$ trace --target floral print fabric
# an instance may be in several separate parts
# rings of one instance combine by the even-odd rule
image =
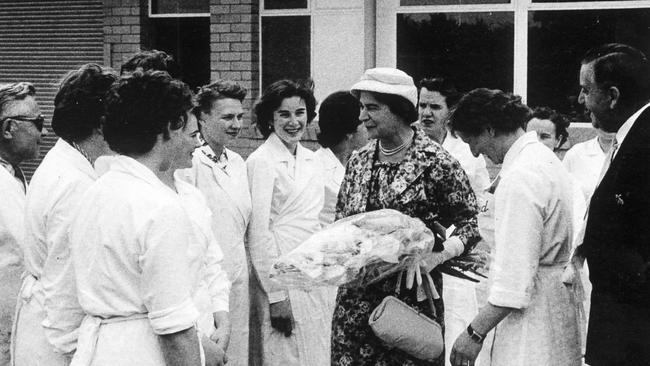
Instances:
[[[410,216],[420,218],[430,229],[435,221],[446,227],[455,225],[454,235],[458,235],[466,244],[466,251],[470,250],[480,239],[476,216],[478,211],[475,197],[467,177],[457,161],[440,146],[432,141],[420,130],[416,128],[413,143],[409,148],[403,161],[396,163],[378,161],[377,141],[374,140],[352,155],[348,163],[338,200],[336,218],[340,219],[355,214],[385,208],[395,209]],[[371,285],[361,288],[339,288],[332,326],[332,365],[349,366],[371,365],[376,366],[444,365],[444,354],[433,363],[416,359],[398,350],[386,348],[374,334],[368,324],[369,314],[387,295],[395,295],[406,303],[430,317],[434,318],[426,301],[418,302],[415,289],[408,290],[401,284],[399,294],[396,295],[397,274]],[[442,299],[435,300],[436,314],[435,320],[444,327],[444,309]],[[441,274],[434,270],[431,274],[438,293],[442,293],[442,283]]]

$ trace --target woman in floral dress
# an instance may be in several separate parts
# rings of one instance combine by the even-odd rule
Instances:
[[[416,118],[417,91],[410,76],[397,69],[378,68],[366,70],[360,81],[352,87],[352,92],[360,101],[360,119],[367,128],[371,142],[354,154],[349,161],[337,204],[337,219],[363,212],[390,208],[420,219],[430,228],[435,221],[447,227],[453,224],[456,228],[450,237],[441,245],[435,248],[428,261],[427,270],[470,249],[479,239],[476,216],[477,212],[476,199],[465,174],[457,161],[439,145],[432,142],[421,130],[409,126]],[[339,288],[332,326],[332,365],[391,365],[444,365],[444,353],[434,362],[421,361],[398,350],[386,348],[374,334],[368,324],[369,314],[387,295],[395,295],[398,275],[394,275],[371,285],[359,288]],[[434,317],[426,301],[418,302],[415,288],[408,290],[402,282],[398,298],[443,325],[444,316],[442,299],[434,300],[437,316]],[[431,273],[438,294],[442,292],[441,274],[434,269]]]

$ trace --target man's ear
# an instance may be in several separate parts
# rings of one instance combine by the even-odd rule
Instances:
[[[610,97],[610,109],[615,109],[615,108],[620,102],[620,93],[619,89],[615,86],[610,86],[607,91],[607,92]]]
[[[496,131],[492,126],[488,124],[485,128],[485,130],[491,137],[495,137],[496,135]]]
[[[13,125],[10,119],[8,119],[4,121],[0,127],[0,135],[2,135],[2,138],[6,140],[11,139],[13,138],[12,127]]]

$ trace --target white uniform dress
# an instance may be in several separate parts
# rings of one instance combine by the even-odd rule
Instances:
[[[477,314],[479,309],[483,305],[477,298],[477,284],[466,280],[443,274],[443,296],[445,308],[445,348],[450,351],[457,336],[466,330],[467,326]],[[471,153],[470,146],[448,132],[441,146],[446,150],[458,161],[468,177],[471,186],[476,196],[480,209],[487,205],[487,195],[484,191],[490,184],[489,174],[487,170],[485,160],[482,155],[476,157]],[[448,356],[445,360],[446,365],[451,365]]]
[[[576,179],[580,186],[586,202],[589,202],[591,196],[598,182],[600,174],[606,155],[601,148],[597,137],[590,140],[577,144],[567,151],[563,159],[563,163],[568,172]]]
[[[211,227],[225,255],[223,265],[232,284],[230,295],[230,307],[231,333],[230,342],[227,353],[228,359],[228,364],[233,366],[248,365],[249,310],[250,306],[249,289],[249,274],[245,236],[251,212],[251,203],[245,164],[243,159],[236,153],[228,149],[224,150],[226,159],[221,159],[218,164],[209,157],[215,155],[210,147],[206,145],[201,147],[194,152],[192,169],[178,170],[176,176],[198,188],[203,194],[212,213]]]
[[[323,227],[330,224],[335,221],[336,206],[338,198],[340,187],[344,177],[346,169],[339,160],[329,148],[319,148],[315,153],[316,159],[321,163],[323,176],[322,180],[324,183],[324,204],[320,214],[320,222]],[[329,286],[328,304],[326,310],[326,316],[330,318],[325,321],[331,324],[331,321],[336,303],[336,298],[339,287]],[[328,337],[331,337],[331,327],[326,328],[322,332],[326,332]]]
[[[16,331],[14,338],[14,366],[39,365],[69,365],[71,358],[71,353],[76,349],[77,330],[85,314],[78,303],[70,255],[69,226],[77,210],[82,196],[97,178],[96,172],[90,163],[78,150],[60,138],[47,154],[33,176],[27,195],[24,250],[26,272],[17,308]]]
[[[2,203],[0,207],[0,365],[8,365],[10,361],[10,340],[12,336],[12,327],[17,299],[21,284],[21,276],[24,269],[21,250],[24,234],[25,183],[16,177],[16,173],[22,177],[22,172],[16,172],[14,168],[2,160],[0,164],[0,190],[2,194]]]
[[[515,309],[496,326],[490,364],[495,366],[506,365],[546,366],[551,365],[582,365],[576,311],[577,307],[560,278],[571,254],[572,230],[572,195],[568,173],[554,154],[537,140],[536,132],[529,132],[520,137],[511,147],[505,155],[500,174],[501,178],[495,193],[495,252],[489,276],[490,280],[488,302],[494,305]]]
[[[319,215],[323,206],[324,189],[320,164],[316,160],[314,153],[299,144],[294,157],[273,132],[261,147],[252,153],[246,162],[253,206],[248,238],[252,263],[263,288],[262,300],[255,294],[256,307],[263,313],[262,328],[265,365],[304,365],[317,366],[330,364],[329,353],[330,341],[327,330],[331,328],[328,312],[329,289],[317,289],[307,292],[286,289],[269,281],[269,270],[279,255],[286,253],[298,246],[320,228]],[[269,313],[269,302],[274,303],[286,298],[290,299],[295,326],[291,336],[287,337],[271,327]]]
[[[159,340],[159,335],[171,334],[193,327],[200,314],[194,300],[201,285],[208,286],[208,294],[220,294],[212,298],[212,311],[228,311],[228,299],[222,295],[230,290],[225,276],[218,266],[211,264],[219,260],[217,252],[209,250],[213,240],[209,226],[200,224],[210,218],[206,206],[199,203],[183,204],[178,194],[161,182],[153,172],[134,159],[124,156],[98,158],[96,168],[100,174],[106,171],[87,191],[71,226],[71,245],[79,302],[86,314],[80,328],[77,349],[72,362],[73,366],[135,365],[152,366],[164,366],[165,362]],[[188,195],[200,199],[200,193]],[[188,184],[188,189],[196,190]]]

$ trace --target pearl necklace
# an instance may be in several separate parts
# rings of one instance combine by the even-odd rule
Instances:
[[[379,140],[379,148],[383,155],[386,156],[391,156],[395,155],[403,150],[408,146],[409,146],[412,141],[414,136],[414,132],[412,132],[411,137],[403,143],[395,148],[391,149],[385,149],[382,145],[381,140]]]

